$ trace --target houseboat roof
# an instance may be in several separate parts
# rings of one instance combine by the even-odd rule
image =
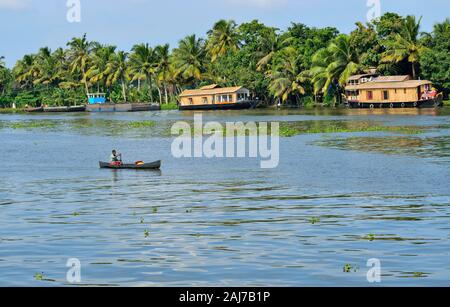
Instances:
[[[355,81],[365,77],[368,77],[378,75],[375,73],[366,73],[368,74],[364,74],[354,75],[349,78],[348,81]]]
[[[375,82],[401,82],[405,81],[410,80],[410,76],[408,75],[399,75],[397,76],[380,76],[373,80]]]
[[[346,87],[347,90],[353,90],[376,89],[396,89],[411,88],[415,88],[424,85],[430,84],[433,82],[426,80],[409,80],[405,81],[389,82],[383,81],[375,81],[364,83],[359,85],[351,86]]]
[[[212,84],[210,85],[204,86],[199,89],[201,90],[205,90],[218,88],[219,86],[216,84]]]
[[[218,85],[211,85],[209,86],[203,87],[199,89],[191,90],[187,90],[183,91],[180,95],[180,97],[193,96],[209,95],[222,94],[227,94],[234,93],[242,89],[245,89],[241,86],[233,87],[226,87],[222,88],[217,86]]]

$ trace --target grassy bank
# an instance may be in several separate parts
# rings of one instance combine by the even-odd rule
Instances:
[[[21,113],[26,112],[22,109],[18,109],[8,108],[0,108],[0,114],[18,113]]]
[[[443,102],[444,106],[450,106],[450,100],[446,100],[444,101]]]
[[[161,106],[161,110],[178,110],[178,105],[175,103],[169,103],[167,104],[162,104]]]

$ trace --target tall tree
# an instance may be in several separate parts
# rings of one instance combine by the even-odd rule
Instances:
[[[298,62],[298,55],[293,47],[288,47],[282,51],[277,59],[276,59],[270,74],[271,81],[269,87],[270,92],[277,98],[284,102],[286,102],[291,96],[295,96],[297,103],[299,100],[299,95],[305,93],[305,90],[302,84],[303,80],[300,74]]]
[[[413,79],[416,79],[417,73],[417,67],[419,63],[421,55],[426,49],[419,40],[421,19],[416,20],[415,16],[407,16],[401,32],[395,35],[392,40],[389,39],[385,41],[386,50],[382,56],[382,63],[398,63],[405,60],[410,64]]]
[[[34,80],[38,74],[35,63],[36,55],[32,54],[28,54],[30,55],[25,55],[22,59],[17,62],[13,69],[13,73],[16,83],[18,83],[21,88],[28,88],[28,89],[32,88]]]
[[[336,82],[342,87],[346,85],[348,78],[354,74],[362,71],[362,66],[360,62],[359,54],[352,47],[350,43],[350,37],[346,35],[339,35],[328,47],[328,52],[329,50],[331,60],[326,70],[328,78],[327,82],[324,87],[328,87],[331,83]]]
[[[208,40],[207,47],[208,52],[211,57],[212,62],[216,61],[218,58],[223,56],[229,52],[235,52],[240,48],[240,43],[238,34],[236,30],[237,24],[233,21],[220,20],[214,25],[213,29],[208,32],[209,36]]]
[[[185,38],[179,42],[178,48],[174,49],[173,54],[173,64],[176,70],[176,74],[182,77],[185,81],[194,83],[195,84],[202,79],[202,75],[205,70],[205,44],[202,38],[197,39],[195,34]]]
[[[320,87],[322,93],[328,94],[332,89],[336,93],[338,102],[341,101],[342,90],[345,86],[349,77],[363,70],[363,67],[360,63],[360,59],[359,55],[351,45],[349,36],[342,34],[335,38],[326,49],[319,50],[313,57],[313,66],[309,71],[312,82],[314,86],[315,94],[317,95]]]
[[[98,47],[98,43],[92,42],[87,40],[85,33],[82,37],[78,38],[74,38],[66,45],[71,48],[68,50],[70,66],[71,73],[75,73],[79,72],[81,75],[81,83],[83,83],[85,87],[86,94],[90,93],[89,92],[89,88],[87,75],[87,71],[89,70],[91,62],[91,58],[90,57],[94,49]]]
[[[163,86],[165,98],[165,103],[168,104],[168,83],[172,80],[173,74],[173,70],[170,61],[170,49],[169,44],[159,46],[155,47],[155,53],[157,61],[157,81]]]
[[[107,65],[105,73],[107,76],[106,85],[110,86],[118,82],[121,84],[122,91],[122,95],[124,102],[127,102],[127,94],[126,96],[127,83],[130,79],[129,71],[128,66],[128,52],[120,51],[112,56],[111,56],[110,60]]]
[[[443,23],[439,23],[434,26],[433,32],[426,42],[427,46],[429,46],[423,53],[420,60],[421,74],[425,79],[432,80],[435,86],[448,97],[450,90],[450,19],[446,19]]]
[[[147,83],[151,100],[153,100],[152,92],[153,80],[156,73],[157,62],[156,61],[155,50],[147,44],[138,44],[133,46],[131,55],[130,56],[130,72],[133,77],[132,78],[133,81],[138,81],[138,91],[141,87],[141,81],[146,81]]]
[[[272,60],[276,54],[285,48],[289,46],[289,44],[292,40],[292,37],[287,37],[281,36],[277,34],[276,29],[272,29],[264,33],[263,39],[261,43],[262,51],[261,49],[262,55],[256,66],[258,71],[262,71],[271,64]]]
[[[92,65],[87,72],[87,77],[92,84],[97,84],[97,90],[100,90],[100,87],[106,85],[106,80],[107,76],[106,74],[107,66],[109,62],[115,53],[116,47],[114,46],[105,45],[95,49],[92,55]]]

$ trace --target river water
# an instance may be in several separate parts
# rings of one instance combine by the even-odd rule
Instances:
[[[304,133],[280,139],[280,163],[276,169],[261,169],[258,159],[243,158],[227,159],[187,158],[177,159],[171,156],[170,126],[178,120],[193,121],[193,112],[168,111],[128,114],[117,114],[0,115],[0,147],[3,158],[0,180],[0,286],[54,286],[69,285],[66,276],[68,259],[77,258],[81,264],[81,282],[75,285],[169,286],[450,286],[450,109],[389,111],[321,110],[203,112],[203,121],[290,122],[298,126],[329,126],[350,127],[363,124],[389,126],[415,127],[421,133],[404,133],[400,131],[361,131],[329,133]],[[163,160],[162,172],[99,170],[98,161],[108,159],[112,148],[122,151],[125,160]],[[367,281],[367,261],[373,257],[381,261],[381,284],[372,284]]]

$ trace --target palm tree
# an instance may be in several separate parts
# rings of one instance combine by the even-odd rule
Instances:
[[[68,52],[69,54],[70,69],[72,74],[80,71],[82,79],[81,82],[84,84],[86,93],[87,94],[89,93],[89,89],[87,77],[87,72],[90,68],[91,60],[90,56],[94,49],[98,48],[98,43],[88,41],[86,38],[86,33],[80,38],[74,38],[66,45],[70,47]]]
[[[275,29],[271,29],[271,31],[265,33],[262,43],[261,57],[256,66],[258,71],[261,71],[271,63],[273,58],[278,52],[287,47],[292,40],[292,37],[282,37],[276,33]]]
[[[126,90],[126,84],[130,79],[128,63],[128,53],[123,51],[119,51],[119,52],[111,56],[106,69],[105,74],[107,75],[106,84],[108,87],[118,82],[120,82],[122,89],[122,95],[125,103],[127,101]]]
[[[350,76],[362,71],[363,67],[360,63],[360,59],[359,55],[355,49],[351,47],[350,38],[349,36],[342,34],[337,37],[331,42],[327,48],[317,51],[313,57],[311,69],[305,72],[304,76],[309,78],[314,88],[314,92],[316,96],[321,92],[327,94],[333,89],[334,89],[337,95],[337,100],[340,102],[342,90],[345,86]]]
[[[157,46],[155,49],[155,53],[157,61],[157,81],[163,85],[165,98],[165,103],[168,104],[168,95],[167,84],[171,79],[173,75],[172,67],[170,61],[170,53],[169,48],[170,50],[169,43],[161,46]]]
[[[48,86],[54,82],[55,78],[57,78],[57,74],[55,70],[56,67],[54,59],[52,56],[51,48],[45,47],[40,49],[35,59],[34,64],[36,68],[37,72],[36,78],[33,82],[34,85],[42,84]]]
[[[5,57],[4,56],[0,56],[0,69],[6,68],[5,67],[5,62],[4,61]]]
[[[449,18],[445,18],[447,19],[442,23],[439,23],[435,24],[433,30],[433,34],[436,36],[440,36],[450,32],[450,20]]]
[[[328,88],[332,82],[336,82],[341,87],[345,87],[349,77],[361,71],[363,67],[360,63],[359,55],[357,53],[351,46],[350,41],[350,37],[346,35],[340,35],[328,46],[328,50],[330,59],[330,62],[326,69],[326,71],[328,78],[325,84],[324,88]]]
[[[185,38],[179,42],[179,46],[173,52],[173,63],[176,72],[176,76],[180,76],[184,79],[188,81],[196,81],[201,80],[204,69],[205,56],[204,39],[197,39],[195,34]]]
[[[152,81],[155,74],[156,69],[155,52],[148,44],[138,44],[133,46],[131,55],[130,56],[129,67],[129,71],[132,76],[132,81],[138,81],[138,91],[140,91],[141,85],[141,81],[146,80],[148,85],[150,97],[153,102],[152,87]]]
[[[302,76],[310,81],[313,87],[313,91],[315,98],[316,103],[317,101],[317,97],[320,93],[324,93],[328,92],[328,88],[325,88],[328,80],[327,68],[331,60],[331,56],[330,52],[328,48],[323,48],[318,51],[313,55],[312,60],[311,67],[309,70],[302,72]]]
[[[288,100],[291,95],[295,95],[298,101],[299,97],[299,94],[304,94],[305,90],[302,84],[304,80],[301,76],[298,63],[298,55],[295,49],[289,46],[280,53],[280,58],[277,58],[273,66],[272,71],[270,74],[271,80],[269,87],[270,92],[277,98],[284,102]]]
[[[385,43],[386,50],[382,56],[382,63],[398,63],[407,60],[409,64],[410,62],[413,79],[415,79],[417,74],[416,69],[420,59],[420,55],[425,51],[426,47],[422,45],[419,39],[420,31],[421,17],[417,22],[415,16],[407,16],[403,27],[401,33],[397,33],[392,40],[387,40]]]
[[[16,64],[13,69],[13,73],[15,80],[21,88],[31,88],[34,80],[38,74],[35,64],[36,55],[30,54],[31,55],[26,55],[20,60]]]
[[[220,20],[214,25],[213,29],[208,32],[209,37],[207,47],[208,52],[211,57],[212,62],[216,61],[218,58],[223,56],[230,51],[235,53],[240,47],[240,43],[238,34],[236,30],[237,24],[233,21]]]
[[[107,75],[105,73],[107,69],[107,65],[112,57],[115,53],[116,47],[114,46],[105,45],[100,47],[95,50],[92,56],[92,65],[86,73],[87,77],[92,84],[97,84],[98,89],[96,90],[100,91],[100,86],[104,86],[106,83],[106,79]]]

